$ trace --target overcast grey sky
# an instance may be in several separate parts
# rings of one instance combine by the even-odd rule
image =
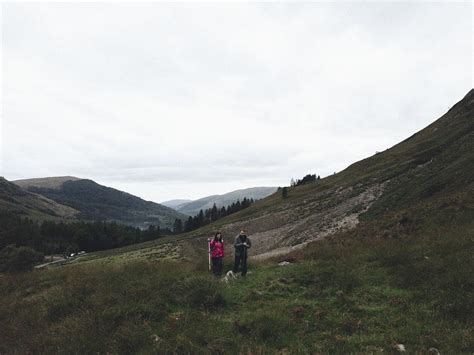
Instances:
[[[264,3],[201,4],[197,3],[95,4],[26,3],[2,4],[2,117],[0,174],[9,179],[70,175],[87,178],[156,201],[178,198],[196,198],[246,187],[288,185],[291,178],[313,173],[323,176],[341,170],[353,162],[389,147],[424,127],[443,114],[472,87],[472,2],[377,3],[373,2]]]

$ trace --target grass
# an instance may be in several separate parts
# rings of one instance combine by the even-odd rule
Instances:
[[[67,267],[17,275],[1,275],[0,280],[0,349],[1,353],[49,352],[100,353],[247,353],[370,352],[393,351],[393,344],[403,343],[410,352],[425,352],[433,346],[443,353],[473,352],[474,347],[474,281],[472,277],[474,248],[474,224],[466,223],[448,228],[434,225],[427,219],[415,233],[397,238],[366,238],[362,235],[370,229],[370,223],[363,225],[358,233],[347,234],[315,244],[291,256],[295,262],[287,266],[280,266],[274,261],[251,265],[249,276],[226,284],[208,275],[204,258],[197,264],[156,260],[134,259],[127,263],[94,261],[72,264]],[[225,270],[230,268],[230,260],[226,260]]]

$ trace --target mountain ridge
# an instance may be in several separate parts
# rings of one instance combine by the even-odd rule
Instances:
[[[194,200],[188,199],[171,199],[173,200],[169,200],[160,202],[160,204],[176,210],[177,209],[181,206],[191,202]]]
[[[13,182],[29,192],[38,194],[79,211],[77,218],[87,220],[102,220],[113,221],[138,227],[145,228],[150,225],[159,225],[164,228],[172,228],[175,218],[184,219],[186,216],[174,210],[156,203],[113,188],[101,185],[92,180],[66,176],[34,179],[25,179]]]
[[[51,177],[34,178],[26,179],[12,180],[13,183],[19,186],[24,189],[28,189],[30,187],[53,188],[57,189],[61,187],[64,182],[68,181],[72,181],[85,180],[83,179],[72,176],[53,176]]]

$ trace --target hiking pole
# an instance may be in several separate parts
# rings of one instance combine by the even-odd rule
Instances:
[[[211,255],[210,242],[208,238],[208,259],[209,267],[209,271],[211,271]]]

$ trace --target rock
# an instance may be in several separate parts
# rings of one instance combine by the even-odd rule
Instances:
[[[277,264],[280,266],[284,266],[291,265],[291,263],[287,261],[283,261]]]
[[[405,346],[402,344],[395,344],[393,345],[394,349],[395,349],[400,352],[406,352]]]
[[[151,337],[154,342],[159,343],[163,340],[157,335],[155,334],[154,333]]]
[[[439,355],[440,355],[440,353],[438,349],[433,347],[431,347],[430,349],[429,347],[428,354]]]

